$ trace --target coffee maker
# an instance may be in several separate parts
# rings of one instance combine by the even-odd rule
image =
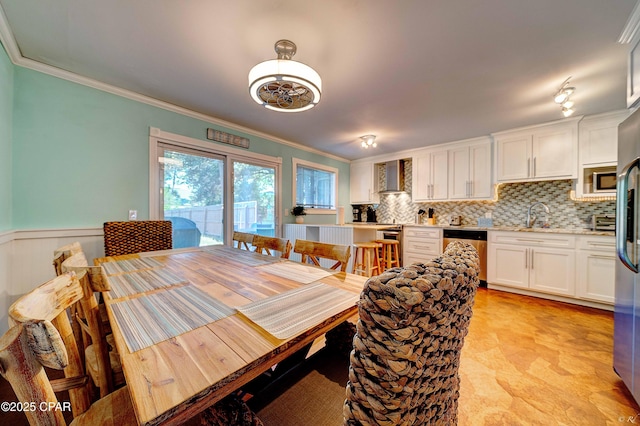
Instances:
[[[352,205],[353,218],[353,222],[362,222],[363,216],[363,211],[364,209],[362,205]]]

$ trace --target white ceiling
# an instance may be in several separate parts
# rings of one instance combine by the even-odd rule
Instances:
[[[585,115],[625,108],[627,45],[616,43],[637,1],[633,0],[253,0],[0,0],[12,36],[4,37],[4,45],[15,44],[23,57],[280,138],[351,159],[474,137],[516,127],[561,119],[560,107],[553,103],[552,95],[569,75],[575,88],[576,115]],[[313,67],[323,78],[323,98],[315,109],[295,114],[272,112],[252,102],[247,89],[247,73],[256,63],[276,57],[273,44],[282,38],[291,40],[299,46],[295,59]],[[375,133],[379,147],[374,151],[359,148],[358,136]]]

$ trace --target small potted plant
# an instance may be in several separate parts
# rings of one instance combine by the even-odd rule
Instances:
[[[301,223],[305,222],[303,216],[307,214],[306,213],[304,206],[300,205],[297,205],[291,209],[291,214],[295,216],[296,218],[296,223]]]

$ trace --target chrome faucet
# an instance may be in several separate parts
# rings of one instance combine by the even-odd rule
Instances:
[[[527,211],[526,223],[526,227],[531,229],[534,225],[536,221],[537,217],[536,214],[532,215],[532,209],[536,206],[541,205],[544,209],[547,214],[551,212],[550,211],[549,207],[545,204],[541,202],[537,202],[530,205]]]

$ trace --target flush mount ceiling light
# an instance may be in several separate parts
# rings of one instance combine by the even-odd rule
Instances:
[[[570,96],[574,93],[576,87],[569,87],[571,76],[562,83],[559,89],[554,96],[554,102],[561,105],[561,110],[565,118],[571,116],[574,112],[573,105],[574,107],[574,102],[570,100]]]
[[[376,136],[374,135],[366,135],[360,137],[361,141],[361,146],[366,149],[370,147],[377,147],[377,143],[375,142]]]
[[[297,48],[295,44],[288,40],[280,40],[275,43],[275,50],[277,54],[277,59],[265,61],[254,66],[249,73],[249,90],[252,98],[259,104],[271,110],[285,112],[298,112],[307,110],[317,105],[320,101],[322,89],[322,82],[318,73],[309,66],[291,59],[295,55]]]

